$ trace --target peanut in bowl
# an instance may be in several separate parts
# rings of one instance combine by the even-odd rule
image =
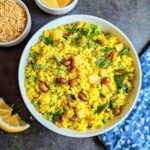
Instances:
[[[19,71],[19,84],[22,96],[26,105],[34,117],[42,124],[49,129],[63,135],[75,137],[87,137],[97,135],[106,132],[115,126],[123,119],[124,119],[131,110],[136,100],[140,88],[141,76],[140,64],[136,53],[133,46],[124,34],[118,29],[111,24],[104,20],[96,17],[84,15],[74,15],[72,16],[66,16],[49,23],[42,28],[31,38],[24,51],[20,62]],[[131,72],[129,76],[124,76],[127,72]],[[118,42],[114,42],[116,38]],[[132,83],[131,80],[135,80]],[[125,70],[122,68],[124,66]]]

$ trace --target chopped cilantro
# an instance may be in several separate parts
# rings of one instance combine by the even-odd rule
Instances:
[[[96,62],[99,67],[108,68],[109,67],[111,62],[112,62],[112,59],[107,57],[101,57],[103,58],[98,58],[97,62]]]
[[[69,32],[74,33],[78,32],[79,30],[79,28],[75,26],[67,26],[66,28]]]
[[[39,64],[34,64],[33,66],[33,70],[42,70],[44,68]]]
[[[33,103],[34,107],[38,110],[38,108],[39,106],[37,101],[34,101]]]
[[[36,57],[39,55],[39,52],[35,52],[37,51],[33,52],[32,56],[35,58]]]
[[[124,83],[125,77],[127,76],[123,75],[115,75],[115,77],[114,77],[117,88],[118,88],[122,89],[124,94],[128,93],[128,88]]]
[[[120,87],[122,86],[125,79],[125,76],[123,75],[115,75],[114,77],[116,85],[118,88],[122,88]]]
[[[112,52],[113,48],[108,48],[107,47],[106,52],[108,55]]]
[[[82,36],[83,34],[84,36],[88,35],[89,31],[89,29],[87,28],[83,28],[82,32]]]
[[[78,35],[80,36],[77,36],[73,39],[77,41],[78,40],[82,39],[82,36]]]
[[[41,39],[45,44],[50,45],[48,44],[53,45],[54,45],[54,41],[48,37],[46,37],[43,35],[42,34]]]
[[[52,118],[50,114],[47,118],[48,121],[52,121]]]
[[[94,43],[100,45],[100,41],[97,39],[98,40],[94,40]]]
[[[57,73],[57,76],[62,76],[64,74],[64,70],[60,69],[59,69]]]
[[[125,54],[128,54],[129,53],[129,49],[125,49],[123,50],[119,53],[121,56]]]
[[[80,44],[79,40],[82,39],[82,36],[77,36],[72,40],[72,44],[75,46],[79,47],[80,45]]]
[[[33,81],[35,81],[36,77],[35,75],[31,75],[29,79]]]
[[[94,34],[94,35],[102,33],[100,29],[101,28],[99,28],[96,26],[94,26],[93,29],[92,34]]]
[[[105,36],[108,41],[111,36],[110,32],[109,34],[108,32]]]
[[[52,114],[52,121],[55,122],[60,122],[60,117],[63,113],[64,115],[64,110],[63,109],[60,111]]]

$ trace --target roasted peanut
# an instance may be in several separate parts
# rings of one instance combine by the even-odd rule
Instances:
[[[78,98],[83,101],[86,101],[86,99],[85,95],[81,92],[78,93]]]
[[[106,84],[110,83],[110,77],[105,77],[104,79],[103,77],[102,83]]]
[[[114,113],[115,115],[119,115],[121,113],[121,109],[120,108],[116,108],[115,110],[114,108]]]
[[[115,54],[113,50],[109,55],[109,58],[113,59]]]
[[[69,59],[64,61],[61,63],[65,66],[70,66],[72,62],[72,61],[73,60]]]
[[[105,39],[100,39],[99,41],[100,45],[103,45],[101,46],[105,45]]]
[[[72,34],[72,32],[68,32],[63,36],[66,37],[73,35]]]
[[[64,84],[68,81],[66,79],[61,77],[62,78],[56,78],[56,83],[59,83]]]
[[[69,73],[72,73],[76,72],[77,68],[75,66],[71,66],[69,70]]]
[[[60,117],[60,121],[63,122],[65,119],[65,115],[62,114]]]
[[[46,84],[47,83],[41,82],[39,84],[39,89],[43,91],[43,92],[47,92],[48,90],[48,88]]]
[[[78,83],[77,82],[77,78],[74,78],[70,80],[69,83],[71,87],[73,87],[77,85]]]

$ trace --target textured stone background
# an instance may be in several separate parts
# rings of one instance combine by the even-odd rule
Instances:
[[[26,108],[22,100],[18,86],[18,81],[17,77],[19,60],[22,53],[24,47],[28,41],[31,36],[42,26],[46,23],[54,19],[60,17],[58,16],[48,15],[40,10],[36,5],[33,0],[23,0],[27,5],[31,13],[33,23],[31,32],[27,39],[22,43],[17,46],[10,48],[0,48],[0,95],[10,104],[15,104],[15,110],[21,111],[21,116],[27,121],[31,122],[31,127],[30,129],[22,133],[16,134],[11,134],[0,132],[0,150],[15,150],[19,149],[24,150],[98,150],[103,149],[100,144],[97,137],[81,139],[70,138],[59,135],[47,130],[34,120],[32,123],[29,119],[30,114]],[[140,52],[143,47],[150,39],[150,0],[79,0],[79,2],[75,9],[68,14],[86,14],[98,16],[107,20],[119,27],[130,39],[133,43],[137,51]]]

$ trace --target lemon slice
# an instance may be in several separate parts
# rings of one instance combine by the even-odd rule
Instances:
[[[2,98],[0,98],[0,129],[4,130],[4,131],[13,133],[20,132],[21,132],[29,128],[31,126],[22,120],[21,119],[18,114],[11,115],[12,111],[12,108],[8,106]]]

